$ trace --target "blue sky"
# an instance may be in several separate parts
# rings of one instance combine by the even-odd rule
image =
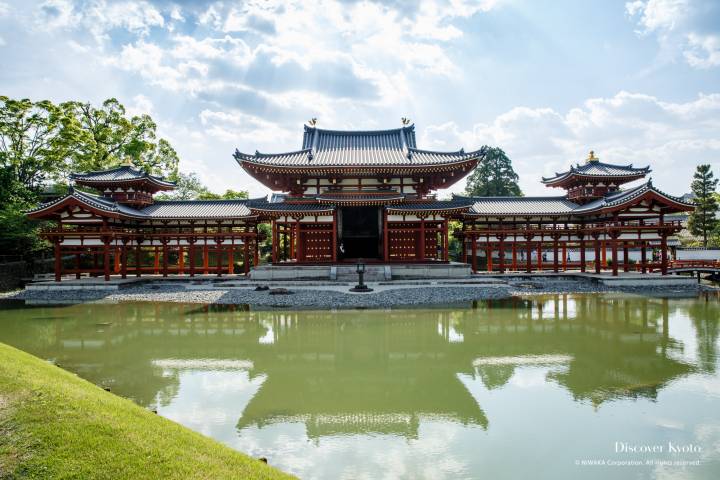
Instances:
[[[487,145],[500,146],[511,156],[526,195],[561,193],[544,188],[538,180],[584,159],[591,148],[607,162],[651,165],[656,186],[676,195],[687,191],[694,167],[701,162],[720,166],[720,2],[707,0],[596,1],[444,0],[371,2],[350,0],[286,2],[260,1],[249,2],[58,0],[0,0],[0,94],[58,101],[78,99],[97,103],[115,96],[134,113],[147,112],[158,122],[160,134],[170,140],[181,156],[181,171],[196,171],[212,189],[247,189],[255,196],[267,191],[242,172],[231,157],[233,150],[275,152],[299,149],[304,121],[317,116],[320,127],[341,129],[396,128],[404,115],[415,121],[421,148],[453,150]]]

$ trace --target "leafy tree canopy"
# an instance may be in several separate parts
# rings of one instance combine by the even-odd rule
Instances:
[[[482,160],[468,178],[466,189],[467,194],[473,196],[523,196],[522,192],[518,184],[519,177],[513,169],[511,161],[502,149],[498,148],[490,148],[487,153],[484,160]]]
[[[227,199],[247,199],[248,195],[247,191],[237,191],[229,189],[222,194],[218,194],[211,191],[205,186],[199,178],[196,173],[192,172],[188,174],[179,173],[175,179],[177,186],[175,190],[164,194],[156,195],[157,200],[204,200]]]
[[[134,165],[150,173],[171,178],[176,175],[179,161],[177,154],[166,139],[157,139],[156,132],[157,125],[148,114],[128,117],[125,108],[117,99],[112,98],[107,100],[98,108],[89,103],[73,102],[66,102],[60,105],[72,120],[67,127],[73,137],[77,139],[71,150],[74,170],[79,171],[100,170],[119,165],[129,160]]]
[[[691,233],[703,239],[703,246],[707,247],[708,243],[708,239],[718,227],[719,223],[717,217],[717,213],[719,209],[716,192],[718,181],[714,176],[709,164],[698,165],[691,184],[691,189],[695,197],[694,201],[696,205],[695,209],[690,215],[688,225]]]

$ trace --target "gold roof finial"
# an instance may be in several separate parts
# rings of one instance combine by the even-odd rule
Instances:
[[[592,162],[600,160],[595,156],[594,151],[595,150],[590,150],[587,160],[587,162]]]

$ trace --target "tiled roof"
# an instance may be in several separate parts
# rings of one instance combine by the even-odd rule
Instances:
[[[571,166],[569,171],[554,174],[556,176],[541,179],[545,183],[554,183],[574,175],[608,177],[622,177],[627,176],[640,177],[645,175],[650,172],[650,167],[636,168],[631,165],[619,165],[609,164],[598,161],[591,161],[581,165]]]
[[[145,217],[142,212],[130,207],[116,202],[110,199],[100,196],[79,191],[71,188],[67,194],[50,202],[44,203],[39,205],[35,208],[28,211],[27,213],[32,213],[41,211],[53,206],[60,204],[69,198],[73,198],[93,208],[111,213],[118,213],[129,216],[139,218]]]
[[[70,197],[74,198],[91,207],[111,213],[117,213],[134,218],[147,219],[196,219],[239,218],[253,216],[247,204],[258,200],[193,200],[171,201],[157,201],[153,204],[138,210],[108,198],[75,190],[71,190],[67,195],[53,201],[40,205],[27,213],[40,211],[61,203]]]
[[[252,211],[247,207],[248,200],[185,200],[183,201],[157,201],[153,204],[142,209],[142,213],[150,219],[172,218],[195,219],[239,218],[252,216]]]
[[[472,159],[483,155],[485,150],[481,149],[473,152],[465,152],[461,150],[453,152],[436,152],[417,149],[416,144],[414,125],[395,129],[371,131],[347,131],[327,130],[305,127],[302,149],[297,151],[275,154],[265,154],[258,152],[252,155],[236,151],[234,156],[238,162],[245,161],[260,164],[279,166],[311,167],[324,166],[386,166],[401,165],[405,166],[450,164]]]
[[[575,213],[586,213],[605,208],[620,205],[640,196],[647,192],[651,191],[674,202],[692,207],[693,205],[682,200],[681,198],[669,195],[657,189],[653,186],[651,180],[646,183],[630,189],[611,193],[604,197],[575,208]]]
[[[469,208],[473,205],[474,201],[470,198],[458,196],[455,196],[448,200],[438,200],[419,202],[405,203],[400,205],[396,205],[385,207],[389,211],[411,211],[430,210],[466,209]]]
[[[256,202],[249,204],[249,206],[253,212],[304,212],[308,211],[315,212],[330,212],[335,210],[335,206],[326,204],[321,205],[316,203],[296,203],[274,202],[269,202]]]
[[[478,215],[565,215],[573,212],[578,205],[564,197],[465,197],[474,202],[468,213]]]
[[[175,183],[167,181],[159,177],[151,175],[144,171],[136,169],[131,166],[125,165],[108,170],[82,173],[71,174],[71,178],[79,183],[90,182],[88,183],[119,182],[124,182],[136,180],[146,180],[157,185],[170,188],[175,187]]]
[[[405,195],[394,191],[380,192],[345,191],[341,192],[326,192],[315,197],[318,202],[325,203],[367,202],[398,202],[404,200]]]

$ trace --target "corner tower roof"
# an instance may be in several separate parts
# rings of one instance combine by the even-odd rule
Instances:
[[[591,150],[589,157],[584,164],[577,164],[564,172],[556,172],[555,176],[542,178],[542,182],[549,186],[562,187],[578,181],[585,181],[591,178],[606,179],[612,179],[617,185],[645,177],[651,171],[649,167],[634,168],[632,164],[626,165],[620,165],[601,162]]]

